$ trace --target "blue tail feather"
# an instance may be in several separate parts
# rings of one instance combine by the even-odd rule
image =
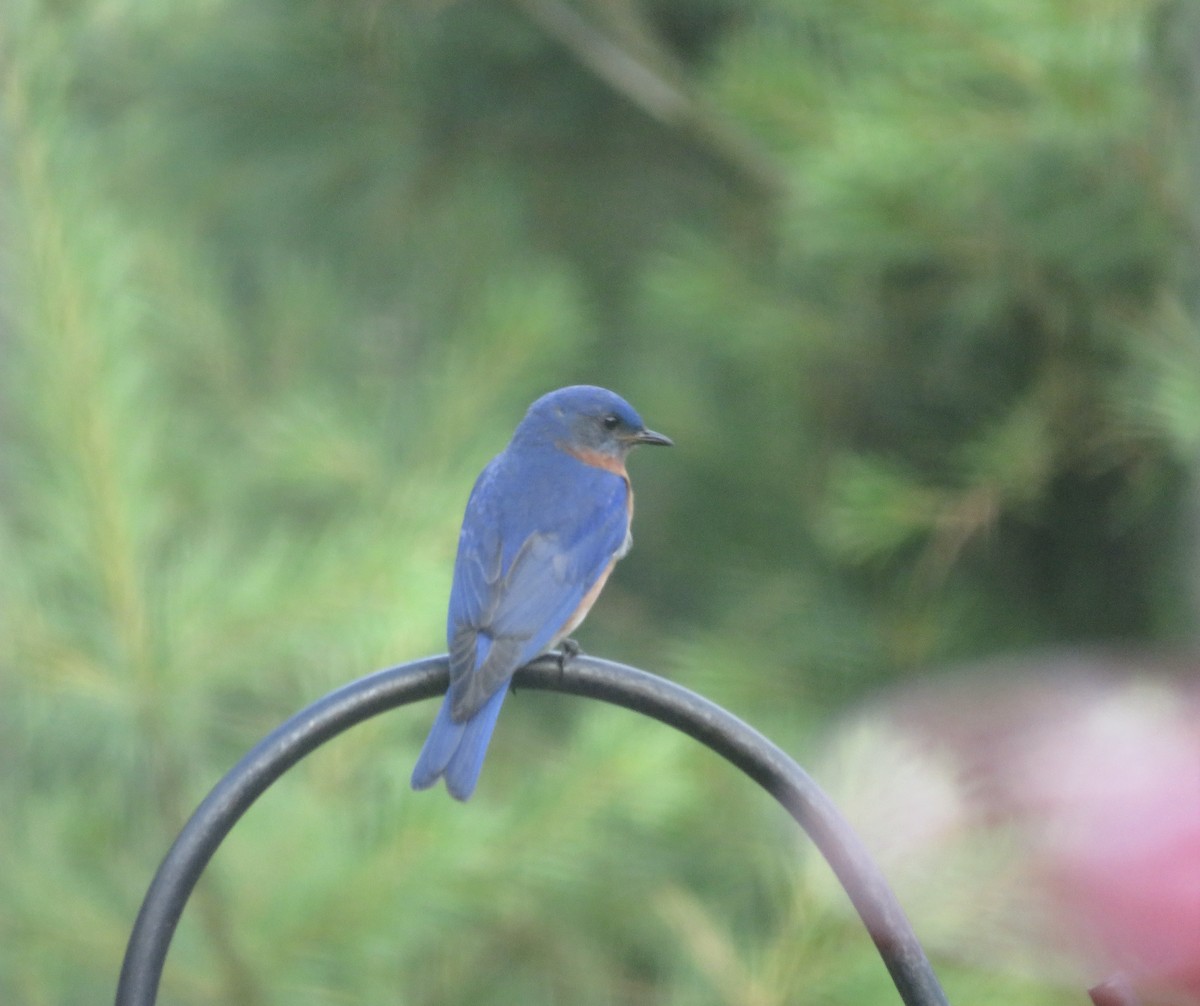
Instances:
[[[466,723],[455,723],[450,716],[450,700],[448,695],[440,708],[414,768],[411,779],[411,784],[414,789],[420,790],[432,786],[443,774],[466,728]]]
[[[508,689],[506,685],[496,691],[474,715],[462,723],[455,723],[451,717],[449,696],[444,700],[413,771],[411,784],[414,789],[426,789],[444,776],[449,793],[458,800],[468,800],[476,786],[501,706]]]

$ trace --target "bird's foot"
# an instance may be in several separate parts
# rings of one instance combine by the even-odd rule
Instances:
[[[560,642],[557,656],[560,673],[564,672],[568,663],[583,652],[581,646],[576,640],[569,638],[565,638]]]

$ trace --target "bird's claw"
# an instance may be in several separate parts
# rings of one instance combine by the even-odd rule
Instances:
[[[572,638],[566,638],[560,642],[557,656],[560,673],[564,672],[568,663],[583,652],[579,643]]]

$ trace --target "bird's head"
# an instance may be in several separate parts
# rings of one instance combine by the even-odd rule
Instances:
[[[671,445],[671,439],[647,428],[638,413],[620,396],[606,389],[593,386],[579,385],[559,389],[545,395],[533,403],[517,431],[516,439],[525,437],[550,442],[589,463],[621,469],[628,451],[638,444]]]

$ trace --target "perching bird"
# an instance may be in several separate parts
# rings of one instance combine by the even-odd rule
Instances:
[[[615,564],[630,550],[633,495],[625,465],[628,452],[638,444],[671,445],[671,439],[647,429],[637,412],[616,393],[594,386],[572,386],[553,391],[533,403],[506,448],[483,469],[469,497],[461,530],[450,597],[447,629],[451,683],[412,774],[413,789],[425,789],[443,777],[451,796],[467,800],[475,788],[496,720],[514,671],[564,641],[586,616]]]

